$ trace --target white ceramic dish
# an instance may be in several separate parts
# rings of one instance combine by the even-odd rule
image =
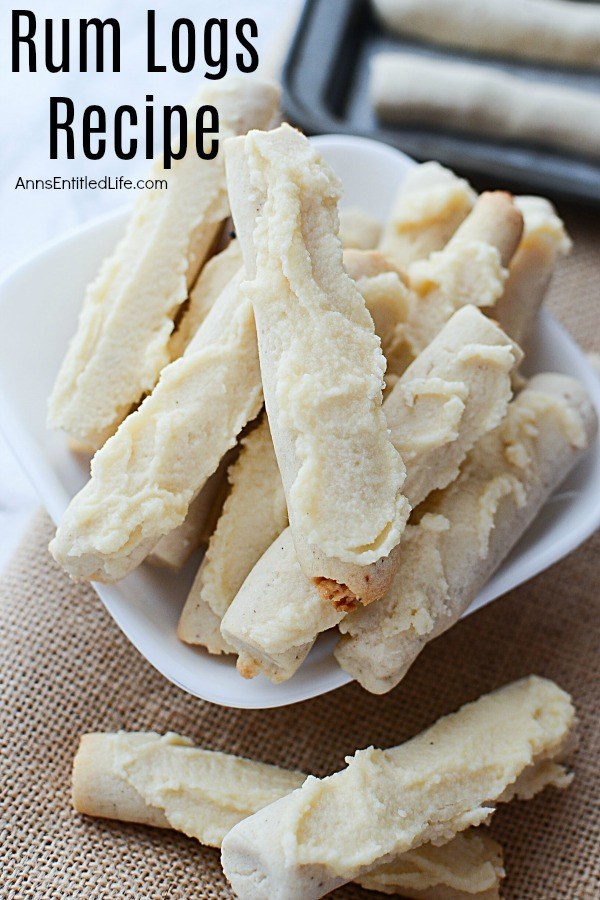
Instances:
[[[101,219],[51,245],[10,274],[0,287],[0,426],[54,521],[58,521],[72,496],[81,488],[87,477],[87,466],[68,451],[64,435],[46,430],[46,400],[75,324],[85,287],[122,232],[128,213],[120,212]],[[180,643],[175,635],[178,615],[198,559],[175,576],[144,564],[119,584],[94,586],[105,606],[132,643],[163,675],[189,693],[218,704],[242,708],[265,708],[289,704],[333,690],[350,680],[337,666],[331,653],[334,638],[323,635],[293,680],[275,687],[262,676],[249,682],[239,677],[231,659],[214,657]],[[470,613],[536,574],[575,548],[600,525],[600,451],[597,443],[555,496],[549,501],[531,529],[473,604]],[[370,140],[340,136],[322,136],[313,141],[343,180],[345,205],[356,205],[383,219],[400,182],[414,162],[399,152]],[[572,374],[583,382],[600,410],[600,381],[577,346],[551,316],[544,311],[535,344],[528,358],[529,371],[552,370]]]

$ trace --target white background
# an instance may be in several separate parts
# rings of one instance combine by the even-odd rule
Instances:
[[[88,161],[76,145],[76,160],[49,160],[49,96],[67,96],[75,102],[76,123],[86,105],[99,104],[108,112],[127,102],[143,112],[146,93],[154,94],[157,129],[160,124],[159,111],[164,104],[186,103],[202,84],[205,71],[202,39],[205,20],[213,16],[230,20],[230,60],[239,48],[235,46],[235,23],[241,17],[252,17],[258,24],[258,38],[255,42],[261,61],[261,69],[270,68],[283,57],[299,6],[298,0],[172,0],[168,3],[107,0],[30,0],[25,4],[3,4],[0,13],[0,176],[0,275],[38,251],[47,242],[116,207],[131,203],[134,195],[125,191],[32,191],[14,190],[18,177],[27,178],[120,175],[134,179],[143,176],[149,165],[140,146],[136,160],[121,162],[108,147],[103,161]],[[39,502],[0,435],[0,569],[11,553]],[[80,16],[115,17],[121,24],[121,73],[79,73],[78,21]],[[12,6],[37,13],[37,73],[12,73],[10,38]],[[44,18],[71,19],[71,72],[50,74],[44,68]],[[195,22],[198,41],[196,69],[187,75],[174,72],[169,64],[172,24],[180,16]],[[146,62],[146,9],[156,9],[158,32],[157,60],[167,63],[167,73],[148,74]],[[26,55],[22,53],[22,66],[27,67]]]

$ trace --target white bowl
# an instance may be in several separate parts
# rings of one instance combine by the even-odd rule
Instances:
[[[0,286],[0,426],[54,521],[59,521],[70,499],[85,484],[88,467],[68,450],[64,435],[46,429],[46,400],[75,326],[84,289],[125,228],[126,211],[107,216],[49,246],[7,276]],[[176,575],[145,565],[116,585],[94,585],[110,614],[137,649],[167,678],[189,693],[212,702],[237,708],[265,708],[291,704],[329,691],[350,681],[332,657],[333,635],[323,635],[298,673],[289,682],[275,686],[262,676],[247,682],[237,674],[232,658],[215,657],[180,643],[175,635],[179,612],[198,563],[197,558]],[[471,607],[470,613],[546,568],[580,544],[600,523],[600,452],[597,442],[558,492],[545,506],[539,517]],[[392,148],[367,139],[342,136],[323,136],[312,140],[342,179],[345,188],[344,205],[359,206],[381,219],[385,217],[397,188],[414,161]],[[580,350],[548,312],[542,312],[537,339],[528,360],[529,371],[551,370],[571,374],[583,382],[600,410],[600,381]]]

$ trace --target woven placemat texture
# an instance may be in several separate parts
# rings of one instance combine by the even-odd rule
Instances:
[[[547,298],[547,305],[566,327],[585,351],[600,352],[600,215],[597,209],[583,210],[568,204],[558,204],[559,212],[563,218],[573,242],[573,253],[561,261],[553,278]]]
[[[598,651],[600,535],[539,577],[469,617],[425,650],[403,683],[387,697],[372,697],[353,684],[320,698],[287,708],[257,712],[225,709],[188,697],[157,674],[126,641],[90,587],[73,584],[51,560],[46,548],[53,526],[41,512],[0,580],[0,645],[2,700],[0,710],[1,782],[0,897],[45,900],[72,898],[231,898],[220,870],[218,853],[172,832],[79,817],[70,805],[70,770],[80,733],[92,730],[174,730],[190,736],[205,748],[223,750],[323,775],[342,767],[345,755],[370,744],[386,747],[402,741],[466,701],[523,675],[535,673],[554,679],[574,696],[580,719],[580,745],[573,759],[576,780],[567,792],[547,791],[533,801],[502,807],[494,817],[490,832],[504,845],[508,875],[503,895],[510,900],[589,900],[600,896],[597,853],[600,845],[596,775],[600,753],[598,682],[600,673]],[[552,288],[551,305],[587,350],[599,350],[600,229],[592,214],[565,210],[576,244],[576,254],[561,268]],[[341,899],[375,896],[350,885],[334,894]]]

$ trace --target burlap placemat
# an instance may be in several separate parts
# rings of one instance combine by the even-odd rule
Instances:
[[[218,853],[176,834],[131,825],[83,819],[71,810],[69,792],[70,770],[79,735],[87,730],[144,729],[173,730],[192,736],[199,744],[322,775],[342,767],[344,756],[370,744],[384,747],[397,744],[464,702],[532,671],[554,679],[573,694],[579,713],[581,745],[574,758],[575,781],[567,792],[548,791],[531,802],[504,806],[494,817],[490,832],[505,846],[508,875],[503,895],[512,900],[589,900],[600,896],[597,854],[600,836],[594,779],[599,757],[598,637],[600,536],[596,536],[571,557],[472,616],[427,648],[402,684],[387,697],[372,697],[353,684],[326,696],[288,708],[255,712],[223,709],[188,697],[157,674],[132,648],[109,617],[91,588],[76,586],[53,564],[46,549],[53,527],[41,512],[0,581],[0,647],[3,680],[0,731],[2,754],[0,892],[5,898],[142,898],[225,898],[231,896],[220,870]],[[600,308],[597,298],[600,269],[600,230],[593,214],[563,210],[576,242],[576,254],[562,266],[553,286],[551,304],[585,348],[599,350]],[[341,898],[368,897],[368,893],[350,885],[334,895]]]

